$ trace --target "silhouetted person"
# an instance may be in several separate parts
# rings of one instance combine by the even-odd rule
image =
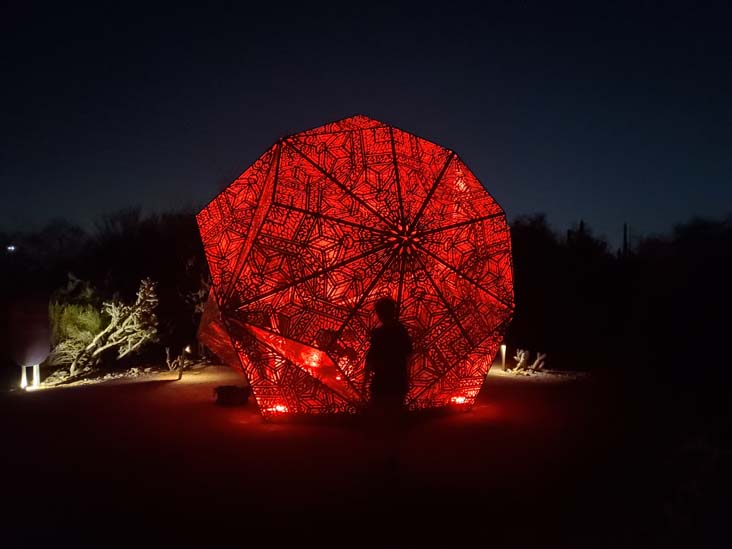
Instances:
[[[405,409],[404,402],[409,387],[408,370],[408,359],[412,351],[411,339],[405,327],[397,320],[397,304],[391,298],[381,298],[375,304],[375,311],[382,324],[371,331],[370,346],[366,356],[366,379],[370,384],[370,396],[369,417],[378,421],[370,425],[377,428],[372,433],[372,439],[376,445],[377,457],[374,462],[377,485],[385,491],[382,495],[386,503],[397,500],[399,489],[399,446],[404,434],[403,430],[406,426],[403,413]]]
[[[372,330],[370,338],[370,347],[366,356],[366,366],[367,380],[370,376],[371,410],[379,414],[388,415],[397,414],[402,411],[409,384],[408,375],[408,359],[412,351],[411,339],[405,327],[397,320],[397,306],[393,299],[386,297],[378,300],[375,305],[375,311],[382,324]]]

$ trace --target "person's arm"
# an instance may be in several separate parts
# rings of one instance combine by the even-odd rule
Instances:
[[[373,330],[370,335],[370,341],[369,348],[366,354],[365,359],[365,364],[363,382],[363,387],[362,389],[365,393],[368,382],[374,371],[374,363],[376,356],[376,347],[374,334]]]
[[[403,336],[404,342],[404,350],[406,355],[408,356],[412,354],[413,350],[412,340],[407,329],[402,325]]]
[[[373,372],[373,363],[376,355],[375,346],[374,335],[372,331],[370,338],[369,348],[365,357],[365,372],[368,374]]]

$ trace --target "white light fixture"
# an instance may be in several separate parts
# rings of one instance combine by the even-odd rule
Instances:
[[[16,251],[16,246],[11,244],[6,246],[6,251],[10,253],[12,253]]]
[[[39,364],[35,364],[30,366],[26,365],[20,367],[22,371],[20,387],[25,390],[32,390],[36,389],[40,387],[40,373]],[[32,367],[33,371],[32,384],[28,386],[28,381],[27,376],[26,369]]]
[[[502,370],[506,371],[505,370],[505,368],[506,348],[507,348],[505,344],[501,344],[500,346],[501,356],[501,362]]]

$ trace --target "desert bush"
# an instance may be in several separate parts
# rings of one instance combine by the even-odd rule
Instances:
[[[100,310],[91,303],[62,303],[58,301],[53,302],[50,307],[55,342],[48,360],[48,365],[69,366],[72,377],[87,368],[93,368],[99,365],[105,352],[111,350],[116,350],[116,358],[121,359],[138,351],[146,344],[157,340],[157,317],[155,312],[158,302],[154,281],[143,279],[140,284],[136,300],[133,304],[126,304],[117,299],[103,302]],[[84,296],[90,301],[95,293],[86,291]],[[75,289],[81,283],[72,281]]]
[[[106,323],[100,310],[91,304],[66,304],[52,301],[49,305],[49,316],[52,328],[52,344],[57,345],[65,340],[74,339],[91,339],[104,328]]]
[[[109,318],[103,314],[100,301],[95,290],[89,282],[80,279],[70,272],[66,285],[53,293],[49,302],[49,317],[51,329],[51,341],[52,349],[45,364],[51,366],[62,366],[71,364],[84,348],[92,342],[95,336],[103,330],[109,322]]]

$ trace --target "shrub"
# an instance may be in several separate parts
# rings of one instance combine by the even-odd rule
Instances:
[[[91,304],[60,303],[53,300],[49,305],[49,313],[52,330],[52,342],[54,346],[68,339],[91,339],[104,328],[106,323],[100,310]]]
[[[70,375],[73,376],[88,367],[94,367],[99,364],[105,351],[116,348],[118,360],[136,352],[147,343],[157,340],[157,318],[155,312],[158,302],[154,283],[148,279],[143,279],[140,285],[135,303],[128,305],[116,299],[103,302],[101,310],[91,302],[95,294],[89,288],[88,283],[83,293],[85,303],[65,303],[58,301],[52,301],[50,308],[53,336],[53,347],[47,363],[51,365],[70,366]],[[71,280],[66,296],[73,294],[82,283],[77,280]]]

